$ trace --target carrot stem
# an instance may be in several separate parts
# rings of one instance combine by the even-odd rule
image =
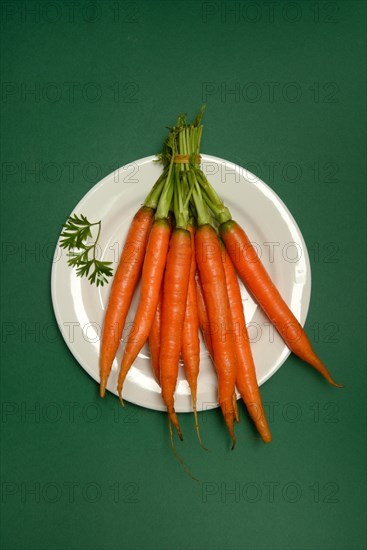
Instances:
[[[155,219],[167,219],[168,215],[171,205],[174,189],[172,173],[173,169],[173,156],[170,164],[166,180],[165,180],[163,188],[160,196],[158,205],[156,210]]]
[[[190,182],[193,186],[193,190],[192,194],[193,200],[197,214],[197,220],[199,226],[208,225],[212,225],[212,220],[208,208],[206,204],[203,200],[201,195],[201,191],[194,174],[191,170],[188,175]]]
[[[147,196],[144,202],[144,206],[151,208],[155,210],[157,208],[161,193],[167,178],[168,171],[166,167],[163,172]]]
[[[197,180],[200,186],[205,192],[209,199],[211,206],[210,206],[214,213],[217,220],[220,224],[232,219],[231,213],[220,198],[215,190],[209,182],[202,171],[196,168],[195,173],[197,177]]]

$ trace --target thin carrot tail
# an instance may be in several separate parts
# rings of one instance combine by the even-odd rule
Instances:
[[[323,363],[322,364],[321,360],[316,357],[316,361],[315,359],[312,363],[310,363],[315,369],[319,371],[322,375],[331,385],[335,387],[340,388],[345,387],[341,384],[339,384],[335,382],[330,373]]]
[[[234,431],[234,414],[233,410],[230,410],[226,404],[222,405],[221,404],[222,413],[229,433],[232,440],[232,451],[235,447],[236,443],[236,437]]]
[[[200,433],[198,418],[196,407],[197,406],[193,407],[194,418],[195,424],[195,428],[196,432],[199,442],[200,445],[203,450],[208,451],[208,449],[203,445]]]
[[[171,419],[169,417],[169,429],[171,445],[172,450],[175,457],[178,461],[184,470],[187,475],[193,480],[199,483],[200,485],[200,480],[193,476],[186,465],[182,458],[179,455],[175,447],[174,443]]]
[[[195,388],[191,388],[192,401],[194,417],[195,424],[195,428],[196,432],[200,445],[201,446],[203,450],[208,451],[208,449],[203,445],[200,433],[198,418],[196,405],[197,399],[196,390]]]
[[[105,397],[107,383],[107,379],[104,377],[103,377],[100,382],[100,397],[103,398]]]
[[[121,381],[119,379],[118,383],[117,390],[119,397],[121,404],[122,402],[122,390],[123,384],[119,382]]]
[[[183,438],[179,423],[177,416],[175,411],[174,410],[168,413],[169,420],[175,427],[179,437],[182,442],[183,440]]]
[[[233,399],[234,417],[236,422],[239,423],[240,421],[238,406],[237,401],[236,394],[234,391],[233,395]]]
[[[105,397],[108,380],[110,371],[109,364],[108,360],[104,359],[101,358],[100,363],[100,390],[99,388],[100,397],[103,398]],[[112,359],[111,361],[111,369],[112,367]]]
[[[266,422],[267,433],[265,435],[265,429],[264,430],[261,434],[262,441],[265,443],[271,443],[272,439],[272,436]],[[265,426],[263,427],[265,428]]]
[[[335,382],[331,375],[329,371],[326,367],[318,357],[312,350],[307,356],[301,358],[303,359],[316,369],[332,386],[340,388],[344,387],[343,385]]]
[[[121,389],[118,389],[118,395],[120,403],[121,403],[122,407],[125,407],[124,402],[122,398],[122,396]]]
[[[335,387],[343,387],[343,385],[336,383],[332,377],[330,372],[316,354],[313,349],[307,335],[297,321],[293,332],[291,340],[287,341],[282,330],[280,332],[288,346],[298,357],[316,369],[329,383]]]
[[[247,404],[243,395],[242,398],[247,408],[248,412],[256,427],[260,435],[263,442],[268,443],[272,442],[272,437],[267,421],[266,417],[265,412],[261,404],[259,409],[258,404],[252,403]]]
[[[234,415],[233,413],[231,414],[227,414],[224,416],[226,425],[232,440],[232,448],[230,449],[234,450],[236,443],[236,437],[234,433]]]
[[[133,361],[130,361],[130,357],[126,358],[124,354],[124,356],[120,367],[120,370],[118,378],[118,384],[117,388],[120,400],[122,404],[122,391],[124,382],[126,378],[128,372]]]

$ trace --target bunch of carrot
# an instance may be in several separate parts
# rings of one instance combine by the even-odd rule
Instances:
[[[272,282],[243,229],[236,223],[200,168],[200,146],[202,134],[203,107],[192,123],[188,124],[185,115],[180,115],[176,125],[170,129],[158,159],[164,166],[162,174],[133,219],[113,282],[104,322],[100,359],[100,396],[104,397],[109,374],[120,342],[126,319],[137,284],[141,277],[140,298],[134,321],[134,335],[127,338],[118,378],[118,393],[122,402],[123,384],[130,368],[144,344],[149,341],[153,371],[160,386],[163,399],[167,408],[171,433],[173,423],[181,440],[183,438],[174,406],[174,399],[180,356],[183,360],[186,375],[191,391],[196,430],[201,444],[196,408],[200,348],[199,331],[200,327],[218,378],[218,401],[234,447],[235,443],[234,420],[238,418],[235,388],[236,386],[263,441],[271,442],[271,435],[262,404],[249,340],[237,274],[254,297],[292,351],[320,372],[332,385],[337,386],[328,370],[314,352],[304,331]]]

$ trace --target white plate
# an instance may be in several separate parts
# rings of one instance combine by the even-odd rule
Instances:
[[[231,211],[232,215],[243,227],[261,255],[264,264],[283,297],[301,324],[305,322],[309,305],[311,285],[310,263],[304,240],[294,219],[279,197],[260,179],[237,165],[219,158],[202,154],[202,168]],[[53,304],[58,324],[64,338],[72,353],[80,364],[94,380],[99,381],[99,353],[101,328],[109,294],[110,284],[98,288],[88,282],[86,278],[78,278],[74,270],[67,265],[67,252],[59,247],[59,242],[55,251],[51,283]],[[114,262],[115,269],[132,218],[161,172],[162,168],[151,156],[132,163],[107,176],[87,193],[75,208],[74,213],[86,215],[90,221],[103,221],[100,242],[100,256],[103,260]],[[246,316],[259,384],[263,383],[278,370],[290,353],[281,338],[272,328],[268,320],[240,282]],[[165,411],[165,407],[160,395],[160,389],[154,378],[150,364],[149,348],[146,343],[130,371],[124,385],[123,397],[128,401],[148,408]],[[198,384],[198,411],[217,407],[217,381],[208,353],[201,341],[201,360]],[[189,387],[185,379],[181,364],[175,397],[176,412],[192,412]],[[118,367],[122,357],[123,342],[119,348],[108,383],[108,390],[116,394]],[[126,323],[131,323],[134,317],[139,292],[137,290]]]

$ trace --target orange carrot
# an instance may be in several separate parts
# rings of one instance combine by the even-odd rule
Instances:
[[[196,275],[195,279],[196,287],[196,292],[197,302],[199,321],[199,325],[203,335],[205,344],[211,359],[214,365],[213,354],[213,350],[212,343],[211,339],[210,326],[207,314],[204,298],[202,292],[200,280],[198,272]],[[235,419],[237,423],[240,421],[236,396],[236,392],[234,392],[233,397],[233,403]]]
[[[188,224],[188,229],[191,239],[191,262],[188,288],[184,322],[182,337],[182,348],[181,352],[185,370],[186,378],[190,387],[196,430],[199,441],[202,446],[199,428],[196,405],[197,401],[197,380],[199,372],[200,356],[200,342],[198,333],[199,329],[198,309],[196,295],[196,290],[195,277],[196,269],[195,248],[194,244],[195,236],[195,228],[192,224]]]
[[[118,393],[122,402],[122,390],[124,381],[131,366],[149,335],[154,318],[159,300],[160,291],[165,265],[169,243],[170,233],[170,226],[167,219],[158,219],[154,223],[150,233],[144,261],[139,304],[136,313],[133,324],[134,330],[128,338],[120,368],[118,380]]]
[[[196,289],[197,306],[198,312],[199,325],[202,332],[205,344],[208,352],[213,362],[213,349],[211,337],[210,326],[205,303],[201,285],[200,278],[198,272],[197,272],[195,277]]]
[[[328,370],[315,353],[308,338],[300,324],[279,293],[257,255],[255,250],[243,229],[234,220],[228,220],[220,226],[220,233],[230,256],[240,277],[247,288],[251,292],[293,353],[314,367],[331,384],[337,387],[343,387],[334,381]]]
[[[149,336],[149,346],[151,354],[151,362],[154,374],[159,385],[160,383],[160,366],[159,362],[160,344],[161,322],[162,294],[163,296],[163,282],[162,282],[159,295],[159,299],[155,315],[153,321]],[[167,219],[170,226],[170,232],[174,224],[174,220],[173,213],[169,211]]]
[[[143,205],[135,215],[129,230],[111,289],[103,328],[100,358],[100,396],[104,397],[108,379],[121,338],[127,315],[135,289],[139,280],[143,264],[148,237],[154,217],[154,210]]]
[[[238,364],[236,384],[249,413],[257,428],[264,442],[269,443],[272,438],[266,419],[257,382],[256,372],[251,349],[247,331],[241,294],[235,269],[230,258],[222,243],[222,258],[226,279],[228,295],[230,305],[233,324],[236,334],[236,349]]]
[[[159,382],[160,378],[159,351],[160,353],[160,339],[161,311],[162,293],[161,289],[157,307],[150,332],[149,337],[149,344],[151,356],[151,361],[153,370],[157,381]]]
[[[174,424],[181,440],[182,436],[174,406],[174,394],[177,380],[179,359],[182,346],[182,338],[191,263],[191,243],[190,234],[186,229],[176,228],[171,237],[164,278],[161,317],[160,375],[160,382],[162,390],[162,396],[166,405],[170,421]]]
[[[229,305],[224,271],[221,256],[218,238],[213,228],[208,224],[203,224],[197,229],[195,240],[196,256],[204,298],[211,327],[216,327],[216,331],[211,330],[214,361],[218,378],[218,399],[227,427],[232,439],[234,447],[236,441],[234,433],[234,417],[233,396],[235,389],[237,366],[237,359],[233,339],[233,327]]]

